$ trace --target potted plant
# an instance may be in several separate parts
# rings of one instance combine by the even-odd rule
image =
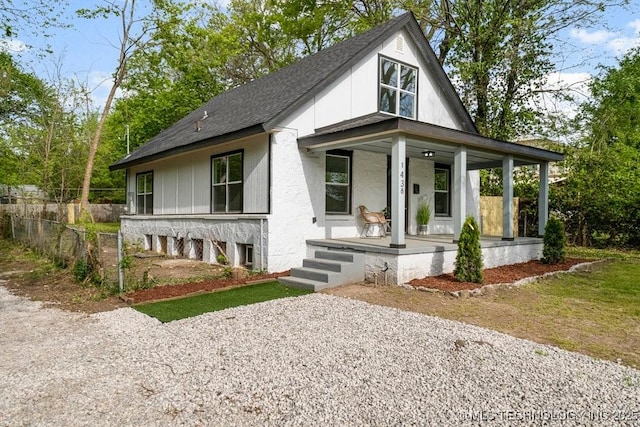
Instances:
[[[428,226],[430,219],[431,213],[429,205],[425,202],[421,202],[417,209],[416,218],[416,222],[418,226],[418,234],[423,235],[427,234]]]

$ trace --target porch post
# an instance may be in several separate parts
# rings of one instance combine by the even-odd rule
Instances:
[[[405,229],[405,197],[406,175],[405,161],[406,157],[406,141],[404,133],[393,137],[391,156],[391,170],[392,174],[391,181],[391,209],[392,215],[391,240],[390,247],[397,248],[406,248],[404,231]]]
[[[539,180],[540,178],[539,187],[538,214],[538,236],[541,237],[544,235],[545,228],[548,218],[549,207],[548,203],[549,189],[549,162],[542,162],[540,165]]]
[[[467,164],[467,150],[465,146],[460,146],[455,150],[454,157],[453,198],[453,212],[454,242],[458,241],[466,216],[466,186]]]
[[[508,155],[503,158],[502,164],[503,180],[503,233],[502,240],[514,240],[513,217],[513,176],[514,160],[513,155]]]

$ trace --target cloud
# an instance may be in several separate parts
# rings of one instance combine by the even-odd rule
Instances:
[[[626,24],[621,30],[616,32],[604,30],[589,31],[581,28],[572,28],[569,32],[570,37],[585,45],[589,45],[601,47],[617,56],[621,56],[625,54],[632,48],[640,46],[640,19],[636,19]],[[632,34],[629,34],[628,28],[632,30]]]
[[[611,50],[618,56],[622,56],[623,55],[630,50],[635,47],[640,46],[640,38],[620,37],[611,40],[605,45]]]
[[[615,37],[615,33],[609,31],[601,30],[590,32],[584,29],[578,28],[572,28],[570,31],[570,36],[584,44],[602,44],[610,39]]]
[[[629,27],[633,29],[637,35],[640,35],[640,19],[635,19],[637,20],[632,21],[627,24],[627,27]]]
[[[15,39],[0,39],[0,51],[18,52],[22,52],[28,50],[28,46],[23,41]]]

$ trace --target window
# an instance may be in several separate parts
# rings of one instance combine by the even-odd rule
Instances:
[[[326,158],[326,172],[325,176],[326,192],[326,213],[333,214],[346,214],[350,213],[351,184],[351,153],[339,154],[335,153],[327,153]]]
[[[212,158],[212,205],[211,210],[215,213],[221,213],[242,212],[243,206],[243,168],[242,151]]]
[[[252,268],[253,264],[254,250],[253,245],[247,244],[239,244],[240,254],[240,264],[248,268]]]
[[[148,172],[142,173],[136,175],[137,189],[136,193],[137,199],[136,213],[140,215],[148,215],[153,214],[153,172]]]
[[[435,216],[450,216],[450,167],[435,167],[435,174],[434,186],[435,194]]]
[[[406,65],[395,62],[386,58],[380,57],[380,64],[379,111],[414,119],[416,116],[417,73],[417,69]]]

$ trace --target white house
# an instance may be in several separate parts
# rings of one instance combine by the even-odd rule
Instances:
[[[225,251],[232,265],[246,264],[257,270],[282,271],[305,264],[292,272],[300,286],[317,288],[363,278],[384,277],[391,283],[400,283],[414,277],[452,271],[456,240],[466,216],[479,214],[479,169],[500,166],[505,170],[505,215],[503,239],[482,240],[486,266],[511,263],[540,257],[541,239],[514,240],[512,221],[512,173],[514,165],[541,164],[540,235],[546,222],[548,185],[545,173],[549,162],[563,159],[557,152],[481,137],[410,12],[269,75],[215,97],[110,167],[127,170],[128,215],[122,216],[122,231],[127,239],[143,243],[145,248],[175,255],[179,249],[190,257],[213,263],[220,249]],[[391,209],[391,235],[384,238],[360,238],[363,225],[357,207],[363,204],[373,211]],[[417,237],[414,217],[419,201],[427,201],[433,213],[427,237]],[[357,266],[344,267],[348,258]]]

